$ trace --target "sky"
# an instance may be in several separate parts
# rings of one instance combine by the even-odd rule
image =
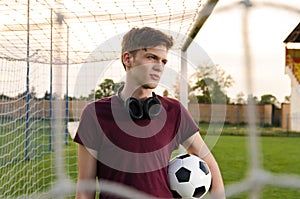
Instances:
[[[241,92],[246,95],[252,94],[260,99],[260,95],[269,94],[274,95],[280,102],[284,102],[285,96],[290,96],[291,88],[290,78],[285,73],[285,46],[283,41],[298,24],[300,21],[300,0],[286,0],[252,1],[255,2],[265,2],[272,3],[276,6],[253,6],[250,10],[249,15],[249,23],[248,30],[252,59],[252,74],[246,74],[244,58],[244,52],[242,28],[242,14],[244,10],[242,5],[236,5],[240,1],[226,0],[220,0],[216,6],[212,14],[207,20],[194,40],[201,46],[215,64],[218,64],[221,68],[225,70],[227,74],[231,75],[235,83],[226,91],[231,98],[236,98],[236,95]],[[245,79],[246,75],[251,75],[252,85],[252,89],[248,90]],[[281,6],[277,6],[279,4],[287,5],[299,11],[297,13],[290,9],[285,9]],[[223,8],[227,8],[225,13]]]
[[[248,31],[250,42],[252,60],[252,89],[247,88],[245,77],[251,74],[246,74],[244,59],[244,50],[242,28],[243,23],[242,16],[245,7],[234,0],[220,0],[217,4],[213,12],[209,17],[197,35],[194,42],[201,47],[214,63],[218,65],[225,70],[227,74],[231,75],[234,81],[233,86],[227,89],[227,93],[231,99],[235,99],[239,93],[243,93],[246,99],[247,94],[252,94],[258,98],[265,94],[271,94],[275,96],[279,102],[283,102],[286,96],[289,96],[291,91],[291,84],[290,79],[285,73],[285,47],[284,40],[296,26],[300,21],[300,0],[252,0],[252,2],[262,2],[273,3],[273,6],[254,6],[250,9],[249,16],[249,24]],[[293,9],[298,9],[298,13],[290,9],[286,9],[290,6]],[[284,7],[279,5],[286,5]]]
[[[250,93],[259,98],[262,94],[273,94],[280,102],[284,101],[285,96],[289,96],[291,91],[290,79],[285,73],[285,47],[283,41],[296,26],[300,21],[300,0],[253,0],[250,2],[264,2],[273,3],[274,7],[266,6],[252,6],[249,13],[249,24],[248,31],[252,56],[252,74],[246,74],[244,59],[244,50],[242,28],[243,23],[242,18],[242,14],[244,10],[244,6],[240,4],[240,0],[219,0],[213,12],[209,17],[201,29],[194,41],[199,46],[206,52],[202,55],[208,56],[213,63],[218,65],[225,70],[227,74],[231,75],[234,81],[233,86],[227,89],[227,93],[231,99],[235,99],[237,94],[243,93],[245,96]],[[18,75],[15,74],[18,72],[24,76],[26,73],[22,70],[15,71],[9,68],[17,68],[8,66],[7,71],[15,75],[7,75],[0,78],[7,78],[8,76],[13,80],[8,80],[4,79],[5,84],[0,84],[0,90],[5,90],[1,86],[9,89],[8,94],[13,95],[21,91],[12,88],[24,88],[25,82],[20,82],[16,85]],[[39,94],[44,96],[45,88],[49,88],[49,71],[42,70],[38,74],[34,68],[32,72],[36,75],[31,82]],[[106,76],[113,77],[120,66],[120,61],[115,64],[118,65],[116,69],[105,67],[106,72],[102,76],[98,77],[99,81]],[[69,93],[75,95],[72,90],[81,90],[73,83],[77,80],[75,74],[70,79],[70,86]],[[251,75],[252,85],[253,86],[251,92],[247,87],[245,77]],[[83,89],[88,93],[98,85],[93,82],[93,87],[86,89],[85,84],[88,82],[83,82]],[[195,63],[203,62],[203,57],[199,57],[192,55]],[[73,66],[74,73],[82,71],[80,66]],[[165,81],[165,85],[171,88],[174,83]],[[95,77],[83,76],[83,80],[95,79]],[[165,79],[167,80],[171,79],[168,73]],[[45,77],[42,84],[39,77]],[[172,70],[172,74],[178,74]],[[299,10],[297,13],[292,10]],[[67,71],[62,68],[62,72]],[[7,83],[12,84],[7,87]],[[124,73],[120,74],[123,78]],[[83,71],[82,74],[88,74]],[[288,5],[291,9],[287,9]],[[285,5],[285,7],[279,5]]]

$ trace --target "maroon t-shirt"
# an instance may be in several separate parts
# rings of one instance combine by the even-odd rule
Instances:
[[[116,96],[105,98],[91,103],[86,106],[82,113],[78,129],[74,141],[96,151],[97,151],[97,175],[99,182],[102,179],[111,181],[132,187],[138,190],[157,197],[164,198],[172,198],[168,183],[167,168],[171,153],[182,143],[189,137],[198,131],[198,127],[186,109],[176,100],[169,98],[158,96],[163,107],[161,113],[155,118],[151,120],[145,119],[133,121],[125,107],[123,101]],[[114,197],[105,193],[100,193],[101,199],[112,198],[121,198],[119,197]]]

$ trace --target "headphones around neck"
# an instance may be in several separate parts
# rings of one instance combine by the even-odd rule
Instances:
[[[129,113],[131,117],[133,120],[148,119],[153,119],[159,115],[162,109],[162,106],[160,101],[154,92],[152,92],[152,97],[150,97],[143,101],[141,101],[133,97],[128,98],[125,102],[124,105],[126,109]],[[118,98],[122,100],[124,102],[120,94],[123,88],[122,86],[118,91]]]

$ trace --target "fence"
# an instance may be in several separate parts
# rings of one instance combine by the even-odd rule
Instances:
[[[213,116],[215,122],[223,122],[233,124],[248,124],[249,120],[247,114],[247,105],[243,104],[199,104],[191,103],[187,106],[190,112],[194,119],[198,120],[198,122],[211,122]],[[284,129],[291,130],[291,122],[292,118],[290,115],[290,104],[283,103],[280,108],[270,104],[260,105],[255,105],[256,123],[260,125],[276,126],[280,127]],[[0,111],[1,118],[21,118],[21,116],[25,114],[26,110],[26,100],[11,101],[7,104],[4,100],[0,100],[0,104],[2,104]],[[34,113],[36,118],[49,119],[51,114],[50,107],[51,105],[49,100],[30,100],[30,108],[29,115],[32,115]],[[80,100],[73,100],[68,102],[68,109],[69,107],[68,116],[69,120],[73,121],[79,120],[80,114],[84,106],[90,101]],[[225,119],[223,116],[223,110],[226,110],[225,115]],[[212,106],[214,110],[214,115],[212,115]],[[62,106],[65,106],[65,102],[63,102]]]

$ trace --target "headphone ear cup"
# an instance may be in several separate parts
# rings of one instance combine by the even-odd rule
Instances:
[[[143,104],[144,117],[148,118],[149,119],[153,119],[159,115],[162,109],[162,106],[160,100],[155,96],[154,96],[145,100]]]
[[[128,98],[125,103],[126,108],[128,111],[132,119],[138,120],[143,118],[143,110],[142,105],[139,100],[136,99],[131,97],[132,98]]]

